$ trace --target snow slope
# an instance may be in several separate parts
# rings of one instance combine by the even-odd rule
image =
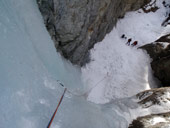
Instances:
[[[161,28],[161,24],[165,18],[166,10],[162,4],[162,0],[158,0],[156,4],[161,8],[155,12],[145,13],[141,10],[136,11],[127,13],[124,18],[119,20],[116,26],[112,31],[112,32],[108,34],[102,42],[97,43],[91,51],[91,62],[82,68],[82,77],[84,81],[85,85],[87,85],[91,90],[88,97],[88,100],[97,103],[105,103],[112,99],[126,97],[131,96],[143,90],[149,89],[157,86],[153,77],[150,65],[150,60],[147,54],[143,51],[136,48],[140,46],[151,42],[156,40],[166,28],[162,27]],[[138,41],[137,47],[127,46],[126,43],[128,38],[133,38],[131,42]],[[123,33],[127,38],[127,39],[120,38]]]

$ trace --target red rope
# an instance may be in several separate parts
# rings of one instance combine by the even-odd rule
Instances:
[[[51,128],[50,127],[53,121],[59,107],[63,99],[65,93],[67,89],[68,88],[65,88],[62,96],[61,97],[56,109],[54,113],[53,112],[53,116],[52,116],[50,121],[47,127],[47,128]]]

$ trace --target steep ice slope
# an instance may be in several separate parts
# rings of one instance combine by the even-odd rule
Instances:
[[[62,81],[69,88],[73,89],[81,86],[80,77],[79,79],[80,73],[77,69],[66,62],[64,62],[60,56],[56,52],[52,42],[46,30],[41,16],[36,4],[34,0],[1,0],[0,3],[0,114],[0,128],[39,128],[46,127],[48,123],[49,119],[55,108],[59,98],[64,89],[58,85],[57,80]]]
[[[0,52],[0,123],[0,128],[46,128],[52,115],[63,92],[63,88],[58,84],[57,80],[59,80],[69,88],[69,89],[74,90],[83,86],[80,80],[80,73],[77,69],[61,59],[61,58],[56,52],[52,42],[45,28],[36,4],[34,0],[0,0],[0,45],[1,43]],[[112,104],[106,106],[100,106],[86,101],[84,97],[77,97],[67,92],[59,109],[52,125],[53,128],[116,128],[120,127],[124,128],[128,126],[128,121],[124,117],[119,115],[116,111],[117,110],[123,111],[128,109],[127,105],[122,103],[123,109],[119,109],[119,105],[111,107]],[[116,118],[113,119],[114,115]]]
[[[151,70],[149,57],[142,51],[137,49],[136,47],[127,46],[126,43],[128,38],[132,38],[132,42],[138,41],[138,47],[144,44],[149,43],[157,39],[161,34],[164,28],[160,26],[162,22],[165,18],[166,10],[163,6],[161,0],[156,3],[160,8],[154,13],[152,12],[148,13],[144,13],[142,9],[135,12],[131,12],[125,15],[126,16],[118,21],[116,28],[113,29],[111,33],[107,35],[103,41],[95,45],[95,46],[91,52],[91,60],[93,60],[82,69],[83,79],[86,86],[87,84],[89,88],[93,88],[88,96],[88,100],[92,101],[96,103],[103,103],[107,102],[112,99],[126,97],[131,96],[143,90],[148,89],[157,85],[154,81]],[[120,38],[122,34],[125,34],[127,38],[126,40]],[[99,83],[97,82],[103,80]]]

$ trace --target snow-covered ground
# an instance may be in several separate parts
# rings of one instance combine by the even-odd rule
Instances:
[[[162,33],[166,33],[169,29],[169,27],[162,27],[161,24],[165,19],[166,12],[166,8],[164,8],[162,4],[162,0],[158,0],[156,4],[157,4],[159,8],[156,12],[144,13],[142,9],[134,12],[130,12],[126,14],[124,18],[119,20],[116,26],[105,38],[102,42],[97,43],[91,51],[91,62],[82,68],[82,78],[87,88],[91,89],[88,96],[88,100],[97,103],[105,103],[112,99],[119,98],[128,97],[133,95],[143,90],[149,89],[158,86],[155,80],[152,75],[152,71],[150,65],[150,61],[148,55],[143,51],[136,48],[145,44],[150,43],[154,41],[161,36]],[[137,47],[127,46],[126,43],[128,38],[132,38],[132,44],[134,41],[138,41]],[[120,38],[124,33],[127,39]]]

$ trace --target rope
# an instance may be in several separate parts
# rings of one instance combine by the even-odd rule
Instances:
[[[57,81],[63,88],[64,86],[64,91],[57,106],[54,113],[53,114],[47,127],[48,128],[50,128],[51,125],[57,112],[60,105],[63,99],[66,92],[66,91],[72,94],[72,95],[79,96],[85,96],[86,98],[87,94],[90,94],[88,93],[92,91],[91,90],[98,86],[100,82],[101,83],[108,75],[108,72],[107,75],[104,76],[103,79],[102,79],[99,81],[92,87],[86,92],[80,95],[76,94],[75,94],[67,89],[64,85],[65,84],[62,84],[58,79]]]
[[[102,79],[95,84],[93,84],[95,85],[91,87],[88,91],[83,94],[83,96],[85,96],[91,92],[95,87],[100,86],[98,85],[108,77],[108,72]]]
[[[65,88],[63,93],[58,104],[56,109],[54,113],[53,112],[53,116],[52,116],[50,121],[47,127],[48,128],[50,128],[51,125],[57,112],[60,105],[63,99],[65,93],[67,89],[68,88]]]
[[[100,86],[98,85],[108,77],[108,72],[102,79],[95,84],[88,90],[84,93],[82,94],[76,94],[71,91],[67,89],[67,93],[68,92],[73,95],[76,96],[82,96],[87,97],[88,95],[92,90],[93,89],[98,86]],[[58,80],[56,81],[63,87],[65,87],[64,84],[63,84]]]

